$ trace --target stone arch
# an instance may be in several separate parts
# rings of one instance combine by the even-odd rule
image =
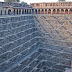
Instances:
[[[60,9],[57,9],[57,14],[60,14]]]
[[[37,14],[37,9],[35,9],[35,14]]]
[[[41,14],[44,14],[44,9],[41,9]]]
[[[70,9],[70,14],[72,14],[72,9]]]
[[[8,15],[11,15],[11,9],[8,9]]]
[[[45,14],[47,14],[47,9],[45,9]]]
[[[56,14],[56,10],[54,8],[53,10],[53,14]]]
[[[7,10],[7,13],[8,15],[15,14],[13,13],[14,11],[13,7],[9,7],[5,10]]]
[[[64,9],[61,9],[61,14],[64,14]]]
[[[68,14],[68,9],[66,9],[65,12],[65,14]]]
[[[38,14],[40,14],[40,9],[38,9]]]
[[[51,9],[49,9],[48,12],[48,14],[51,14]]]

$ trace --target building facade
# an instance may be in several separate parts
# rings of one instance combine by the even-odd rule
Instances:
[[[5,15],[18,14],[72,14],[72,2],[58,2],[44,3],[32,3],[29,5],[25,4],[13,3],[8,3],[2,2],[4,3],[0,3],[1,6],[0,11],[0,15]]]
[[[53,2],[49,3],[31,3],[30,5],[35,9],[36,13],[41,14],[72,14],[72,2]]]

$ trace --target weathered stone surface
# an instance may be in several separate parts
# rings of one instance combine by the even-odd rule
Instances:
[[[71,34],[70,28],[69,30],[64,23],[65,23],[66,17],[64,21],[60,20],[59,17],[49,16],[44,16],[44,19],[45,20],[41,20],[43,17],[40,17],[41,19],[37,18],[40,16],[37,17],[32,15],[31,16],[27,15],[28,16],[19,16],[0,18],[0,72],[63,72],[67,69],[65,68],[71,68],[72,53],[72,49],[71,44],[72,44],[71,39],[72,39]],[[71,24],[68,25],[71,26]],[[62,29],[63,31],[63,32],[61,31]],[[56,20],[57,17],[57,22]]]

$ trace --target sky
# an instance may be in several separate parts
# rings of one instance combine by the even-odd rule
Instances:
[[[34,3],[45,2],[57,2],[59,0],[19,0],[22,1],[29,3],[27,4]],[[68,1],[72,1],[72,0],[65,0]],[[5,0],[0,0],[0,1],[4,1]]]

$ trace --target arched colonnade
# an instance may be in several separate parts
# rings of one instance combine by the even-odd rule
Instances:
[[[72,9],[32,9],[34,8],[28,9],[24,9],[12,8],[7,8],[6,10],[5,8],[5,13],[3,13],[7,15],[16,14],[72,14]],[[1,13],[2,13],[2,12],[1,11]]]

